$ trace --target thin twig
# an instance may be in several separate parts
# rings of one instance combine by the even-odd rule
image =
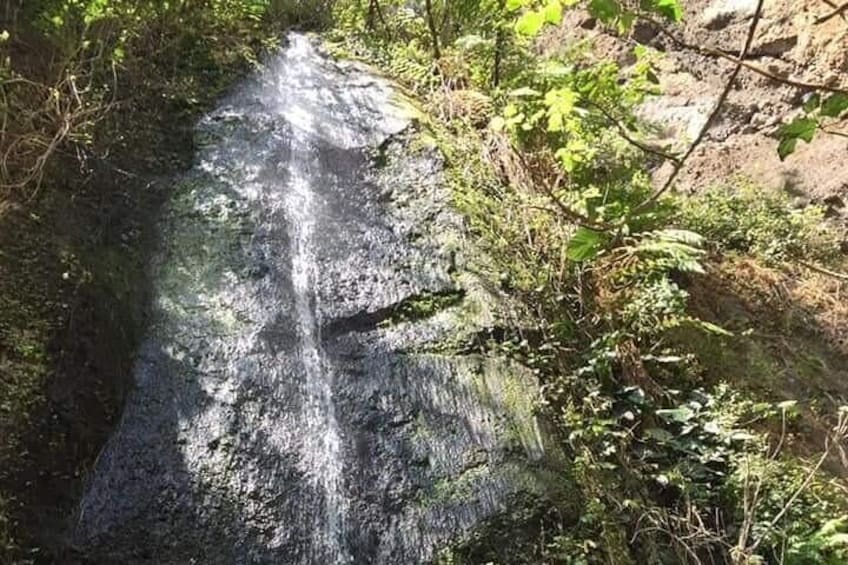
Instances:
[[[848,9],[848,3],[845,3],[826,15],[822,16],[815,20],[814,24],[819,25],[824,23],[837,16],[844,14]]]
[[[813,271],[839,280],[848,281],[848,274],[830,270],[805,261],[798,261],[799,264]]]
[[[562,215],[580,225],[598,231],[609,231],[615,227],[610,224],[593,220],[587,216],[569,207],[555,194],[562,180],[561,174],[552,186],[549,182],[541,182],[542,187],[549,198],[557,207]],[[527,162],[525,157],[519,150],[513,152],[525,171],[530,171],[531,167]]]
[[[720,112],[733,87],[740,72],[743,67],[743,62],[751,47],[761,17],[764,0],[758,0],[753,19],[748,31],[746,39],[735,66],[729,78],[712,111],[693,142],[675,165],[671,173],[661,188],[656,191],[647,199],[631,210],[630,215],[645,209],[654,203],[673,186],[674,182],[689,158],[705,138],[707,132]]]
[[[827,437],[824,450],[814,466],[810,469],[802,482],[796,489],[781,509],[763,530],[759,538],[750,547],[745,549],[745,555],[749,556],[753,555],[769,533],[785,516],[797,500],[813,482],[817,474],[831,453],[834,445],[839,446],[848,436],[848,415],[840,413],[837,424],[834,428],[832,436]]]
[[[721,58],[775,81],[797,88],[822,91],[834,93],[848,94],[848,89],[836,87],[820,83],[813,83],[800,80],[782,77],[746,60],[744,56],[738,56],[719,49],[689,43],[677,36],[656,20],[648,16],[640,15],[640,18],[652,24],[657,31],[681,48],[707,56]]]
[[[608,121],[618,129],[620,137],[632,145],[645,152],[670,161],[677,163],[680,159],[676,156],[656,148],[633,138],[623,124],[618,120],[607,110],[599,104],[591,100],[586,100],[586,103],[597,109]]]

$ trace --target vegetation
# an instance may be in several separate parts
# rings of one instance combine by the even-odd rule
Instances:
[[[0,563],[68,562],[50,545],[78,500],[81,477],[93,461],[120,412],[127,376],[140,322],[146,287],[144,255],[149,222],[168,193],[155,180],[191,162],[191,129],[195,117],[239,75],[254,65],[262,51],[276,46],[281,29],[289,25],[320,25],[325,3],[239,0],[138,2],[118,0],[6,0],[0,10],[0,430]]]
[[[159,173],[182,164],[180,151],[164,145],[169,120],[194,116],[289,25],[323,26],[337,53],[367,60],[385,69],[425,101],[432,117],[427,125],[447,157],[456,203],[494,259],[494,277],[533,313],[537,342],[503,339],[484,344],[531,366],[545,385],[538,411],[551,422],[571,464],[561,479],[573,483],[581,514],[552,508],[538,543],[518,545],[512,562],[581,563],[842,563],[848,560],[848,508],[842,464],[848,427],[845,399],[771,384],[782,369],[800,367],[810,343],[827,344],[832,335],[809,328],[821,301],[797,306],[787,297],[769,295],[770,287],[818,279],[844,280],[840,235],[827,224],[821,207],[796,207],[790,199],[737,180],[692,198],[673,194],[674,182],[715,118],[741,71],[763,6],[759,3],[740,57],[718,53],[735,64],[725,90],[700,133],[682,153],[654,144],[635,112],[646,97],[659,92],[656,65],[661,54],[637,44],[630,67],[595,59],[585,48],[539,49],[569,10],[584,9],[612,34],[629,35],[637,24],[673,26],[683,15],[677,0],[620,1],[616,0],[359,0],[325,1],[242,0],[135,2],[127,0],[8,1],[0,35],[3,127],[0,131],[0,220],[11,230],[27,219],[34,265],[60,258],[53,267],[32,271],[3,259],[11,281],[39,280],[38,285],[3,285],[2,361],[13,376],[0,382],[0,465],[7,467],[0,490],[0,557],[20,558],[25,501],[14,502],[27,470],[11,463],[35,442],[52,443],[26,433],[51,412],[46,393],[54,337],[71,326],[61,304],[76,304],[89,286],[119,298],[143,291],[109,277],[109,272],[141,272],[132,255],[98,240],[95,254],[84,254],[99,214],[131,219],[156,209],[137,194],[146,179],[126,183],[125,193],[97,192],[104,183],[86,183],[101,168]],[[779,156],[788,159],[798,142],[829,131],[848,111],[846,92],[805,84],[810,93],[799,116],[780,128]],[[47,236],[60,209],[75,202],[105,202],[61,245]],[[455,302],[455,295],[425,296],[391,313],[389,323],[424,317]],[[494,561],[505,557],[462,544],[445,552],[453,563]],[[71,463],[65,485],[94,457],[96,438]],[[786,323],[779,313],[804,309],[802,322]],[[672,172],[658,185],[651,176],[661,162]],[[115,416],[121,393],[115,391],[105,421]],[[37,465],[58,453],[48,450]],[[117,207],[126,197],[135,206]]]
[[[379,64],[424,98],[434,118],[429,126],[449,159],[457,204],[496,259],[501,285],[528,304],[543,340],[532,345],[521,339],[486,344],[535,368],[546,386],[539,408],[553,423],[574,464],[561,480],[576,482],[583,510],[577,522],[561,521],[531,555],[484,554],[462,545],[445,554],[447,562],[647,563],[838,563],[848,558],[843,475],[828,463],[844,448],[846,409],[837,401],[801,397],[807,392],[774,385],[776,367],[790,358],[765,344],[757,334],[781,325],[758,301],[736,289],[727,297],[707,291],[752,262],[789,280],[803,278],[799,265],[838,277],[840,233],[827,226],[822,207],[796,207],[788,196],[729,179],[726,185],[693,197],[671,196],[675,179],[710,123],[682,154],[654,145],[635,111],[645,97],[659,92],[655,66],[660,55],[642,44],[634,50],[635,63],[627,68],[595,59],[584,49],[560,49],[555,56],[540,55],[539,43],[575,1],[477,1],[412,4],[405,2],[340,3],[336,11],[336,50]],[[683,11],[674,0],[632,4],[594,0],[580,6],[615,34],[627,35],[637,22],[678,21]],[[844,93],[809,96],[805,108],[813,129],[842,116]],[[798,140],[813,139],[795,120],[780,130],[780,157],[786,159]],[[745,299],[759,312],[739,319],[714,314],[723,302]],[[660,162],[671,163],[673,173],[663,185],[655,186],[650,172]],[[781,339],[803,349],[806,331],[794,325]],[[742,67],[739,63],[709,121],[713,120]],[[753,350],[762,355],[759,365],[747,359]]]

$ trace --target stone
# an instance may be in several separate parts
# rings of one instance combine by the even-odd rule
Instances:
[[[438,152],[417,150],[410,120],[391,85],[355,65],[332,61],[306,36],[294,35],[289,48],[258,77],[234,90],[198,127],[208,143],[200,147],[186,190],[176,191],[159,220],[160,241],[150,275],[153,285],[149,329],[135,360],[134,385],[118,428],[100,456],[82,501],[75,542],[90,563],[231,565],[253,563],[414,565],[432,562],[440,548],[470,535],[522,498],[544,498],[554,463],[533,411],[540,385],[529,368],[503,358],[464,353],[444,345],[466,341],[498,321],[499,309],[510,311],[471,268],[460,270],[448,247],[465,258],[478,253],[466,243]],[[417,317],[392,316],[417,300],[431,306]],[[433,296],[452,296],[457,299],[433,308]],[[376,164],[372,154],[378,146],[383,157]]]
[[[724,28],[732,22],[737,21],[742,21],[753,16],[756,10],[757,0],[714,0],[704,11],[701,15],[701,21],[703,26],[711,30],[719,30]]]

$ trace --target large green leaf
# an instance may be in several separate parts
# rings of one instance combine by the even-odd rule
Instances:
[[[800,139],[806,142],[810,142],[813,138],[819,126],[818,122],[813,118],[801,117],[781,127],[778,133],[780,141],[778,147],[778,155],[782,161],[789,155],[794,152],[797,146],[797,141]]]
[[[817,121],[811,118],[796,118],[795,120],[785,125],[780,128],[780,137],[784,139],[787,138],[797,138],[809,142],[812,140],[818,125]]]
[[[516,23],[516,27],[515,28],[518,33],[527,36],[536,36],[545,24],[545,15],[543,11],[528,11],[521,16]]]

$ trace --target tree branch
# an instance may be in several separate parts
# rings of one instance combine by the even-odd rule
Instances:
[[[715,48],[691,44],[678,37],[659,22],[649,16],[639,15],[640,18],[652,24],[658,32],[669,39],[679,47],[707,56],[721,58],[775,81],[792,87],[836,93],[848,94],[848,89],[830,86],[825,84],[808,82],[779,76],[757,65],[745,60],[744,56],[740,57]]]
[[[719,114],[733,87],[743,66],[744,60],[750,50],[761,17],[764,0],[758,0],[753,19],[748,31],[745,42],[731,74],[712,111],[693,142],[679,160],[675,162],[673,170],[661,188],[656,191],[647,199],[632,209],[628,216],[645,209],[653,204],[671,188],[688,159],[695,151],[705,138],[706,134]]]
[[[837,16],[843,15],[848,9],[848,3],[845,3],[826,15],[822,16],[815,20],[815,25],[819,25],[824,23]]]
[[[799,264],[808,269],[813,271],[839,280],[848,281],[848,274],[842,273],[835,271],[830,270],[805,261],[799,261]]]
[[[586,103],[597,109],[607,120],[610,124],[615,126],[618,130],[620,136],[626,141],[632,145],[645,152],[676,163],[681,159],[674,155],[653,147],[634,138],[630,135],[628,131],[621,122],[614,117],[611,113],[602,106],[591,100],[585,100]]]

